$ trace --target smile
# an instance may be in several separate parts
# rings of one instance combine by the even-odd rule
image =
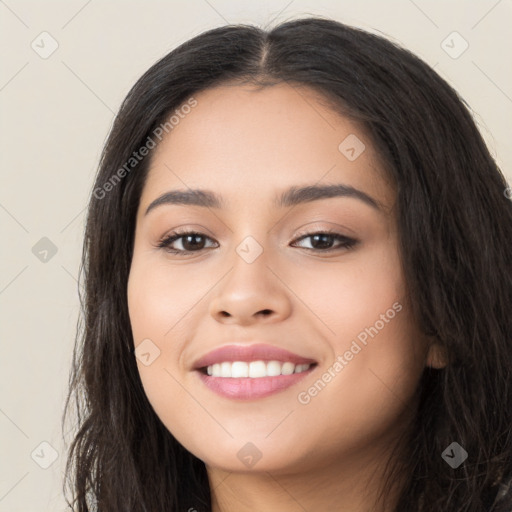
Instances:
[[[228,361],[211,365],[206,368],[207,375],[215,377],[234,378],[256,378],[273,377],[281,375],[289,375],[306,371],[310,368],[311,364],[296,364],[292,362],[269,361],[257,360],[259,361],[245,362],[241,361],[229,362]]]

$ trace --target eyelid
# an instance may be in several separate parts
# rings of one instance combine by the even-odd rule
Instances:
[[[171,236],[178,235],[196,234],[208,237],[213,238],[213,234],[211,230],[202,225],[198,224],[184,224],[176,227],[167,231],[162,235],[158,239],[157,243],[159,243],[170,238]]]
[[[337,223],[333,222],[329,222],[321,220],[314,220],[316,221],[311,221],[298,227],[297,230],[299,234],[295,236],[301,236],[301,234],[313,234],[321,232],[344,236],[347,238],[357,238],[357,235],[355,231],[347,226]],[[325,227],[326,224],[331,226]]]

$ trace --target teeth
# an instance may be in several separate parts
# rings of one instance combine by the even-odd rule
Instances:
[[[294,373],[300,373],[306,371],[310,368],[311,364],[300,364],[296,365],[292,362],[268,361],[259,360],[248,363],[239,361],[231,362],[224,362],[211,365],[207,367],[207,373],[209,376],[231,378],[257,378],[284,375],[290,375]]]
[[[231,371],[232,373],[231,367],[232,365],[228,362],[222,362],[220,366],[220,371],[221,377],[231,377]]]

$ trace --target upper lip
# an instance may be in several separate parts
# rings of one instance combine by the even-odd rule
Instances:
[[[232,344],[223,346],[208,353],[197,360],[194,364],[194,369],[197,370],[217,363],[226,362],[233,362],[237,361],[248,362],[261,360],[287,362],[291,362],[295,364],[313,364],[317,362],[310,358],[306,358],[293,353],[287,350],[267,344],[260,343],[249,345],[238,345]]]

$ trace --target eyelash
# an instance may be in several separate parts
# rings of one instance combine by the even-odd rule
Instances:
[[[327,229],[315,232],[301,234],[295,241],[295,242],[310,238],[316,235],[328,235],[340,242],[339,246],[326,249],[304,248],[306,250],[315,252],[326,253],[332,252],[341,249],[352,250],[359,242],[359,240],[347,237],[336,232]],[[170,245],[177,240],[190,235],[203,237],[212,240],[210,237],[202,233],[194,231],[184,231],[176,230],[176,231],[163,238],[158,242],[157,247],[175,255],[182,255],[194,253],[198,253],[204,251],[207,247],[195,251],[174,249],[170,248]]]

